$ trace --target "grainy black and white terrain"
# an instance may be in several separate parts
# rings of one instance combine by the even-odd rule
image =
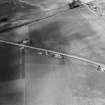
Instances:
[[[81,60],[68,57],[64,59],[60,59],[54,58],[49,55],[47,56],[38,54],[39,51],[32,49],[26,48],[23,56],[19,49],[20,47],[3,43],[0,43],[0,85],[0,104],[3,105],[105,105],[105,83],[104,85],[105,77],[105,73],[96,71],[98,65],[83,61],[85,60]],[[32,46],[34,47],[38,47],[47,49],[72,55],[82,58],[85,58],[100,64],[105,64],[105,34],[104,36],[105,30],[105,17],[100,17],[96,16],[84,7],[79,7],[81,8],[76,8],[72,10],[69,9],[64,12],[60,12],[56,15],[52,17],[43,20],[39,22],[34,22],[31,24],[26,25],[6,32],[0,33],[0,40],[4,40],[14,42],[20,41],[21,39],[28,38],[33,41]],[[51,9],[49,13],[39,8],[35,9],[33,6],[31,9],[25,10],[24,14],[20,12],[13,13],[15,21],[15,14],[21,13],[21,21],[32,19],[32,17],[38,18],[40,17],[42,18],[56,13],[60,9],[53,10]],[[10,22],[8,27],[13,24],[12,17],[10,17]],[[37,10],[40,14],[35,15]],[[49,3],[53,5],[52,2],[49,1]],[[56,6],[60,6],[57,3]],[[30,13],[35,13],[34,15]],[[64,7],[67,8],[69,7]],[[18,19],[18,14],[17,17]]]

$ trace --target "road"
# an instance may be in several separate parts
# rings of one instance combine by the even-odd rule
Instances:
[[[37,55],[39,51],[40,52],[42,52],[44,53],[39,55],[42,56],[52,56],[53,54],[57,54],[68,58],[72,58],[86,62],[90,63],[91,64],[96,65],[97,68],[99,65],[103,67],[105,67],[105,65],[101,63],[97,62],[84,58],[77,56],[65,53],[55,51],[42,48],[39,48],[27,45],[15,43],[13,42],[2,40],[0,40],[0,42],[8,44],[13,46],[20,47],[21,49],[21,47],[30,49],[31,50],[37,50],[38,52],[37,51]],[[45,54],[48,53],[48,55]],[[59,57],[54,57],[57,58]],[[61,57],[61,59],[62,59],[62,58]]]
[[[103,72],[97,72],[96,69],[96,65],[76,59],[70,58],[68,57],[64,60],[57,59],[50,56],[42,56],[37,54],[37,50],[33,50],[28,48],[26,48],[25,61],[26,79],[26,105],[81,105],[104,105],[105,103],[105,83],[104,85],[105,77],[105,73]],[[105,27],[103,18],[100,18],[95,16],[86,9],[84,8],[80,8],[72,10],[71,10],[48,19],[34,24],[28,25],[28,29],[29,31],[27,34],[28,36],[33,42],[32,46],[35,47],[45,48],[46,49],[55,51],[70,54],[68,55],[73,55],[88,59],[92,61],[97,62],[101,64],[105,64],[105,46],[104,48],[105,42],[105,37],[104,35]],[[10,34],[13,33],[19,35],[19,34],[15,33],[18,31],[13,31],[4,35],[6,36],[10,35],[11,37],[7,40],[12,40],[10,39],[14,37]],[[8,97],[4,98],[3,100],[2,98],[2,104],[4,100],[8,99]],[[11,103],[15,103],[15,100],[14,102],[10,101],[7,102],[12,105]],[[19,85],[20,86],[20,90],[24,88]]]

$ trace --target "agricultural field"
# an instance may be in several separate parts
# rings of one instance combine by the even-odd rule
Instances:
[[[105,72],[97,71],[98,64],[105,65],[105,34],[104,36],[105,30],[105,21],[104,17],[96,16],[85,7],[76,8],[71,10],[69,9],[64,12],[59,13],[53,17],[47,18],[39,22],[37,22],[21,27],[15,29],[4,33],[0,33],[0,40],[4,40],[15,43],[20,40],[25,38],[29,38],[32,42],[31,47],[36,47],[49,50],[63,53],[68,55],[72,55],[77,58],[67,56],[63,59],[53,57],[49,52],[48,55],[43,54],[46,52],[40,50],[36,50],[32,48],[27,47],[25,50],[24,55],[20,55],[22,54],[19,46],[15,46],[10,44],[2,43],[0,45],[1,49],[0,55],[2,60],[0,62],[1,67],[0,68],[0,104],[3,105],[105,105],[105,83],[104,85],[105,77]],[[8,58],[5,60],[2,58]],[[8,65],[8,67],[4,66]],[[49,11],[53,12],[52,10]],[[43,15],[46,16],[46,14]],[[88,59],[86,60],[83,59]],[[9,66],[8,63],[9,61]]]
[[[104,72],[97,72],[97,66],[93,64],[87,62],[76,60],[77,59],[66,58],[66,61],[62,62],[62,60],[58,60],[53,58],[47,57],[40,57],[36,55],[34,55],[34,51],[30,51],[31,55],[30,62],[32,62],[29,67],[31,68],[29,72],[30,72],[30,76],[28,77],[31,84],[30,104],[48,105],[50,104],[57,105],[85,105],[83,104],[90,105],[103,105],[105,104],[104,97],[104,81],[105,77]],[[104,27],[105,27],[103,18],[97,17],[92,14],[84,8],[80,8],[80,9],[71,10],[52,18],[45,21],[43,21],[37,24],[33,24],[29,26],[30,36],[30,38],[34,41],[33,46],[44,48],[57,51],[61,51],[65,53],[70,54],[89,59],[93,61],[99,62],[103,64],[105,63],[104,44]]]

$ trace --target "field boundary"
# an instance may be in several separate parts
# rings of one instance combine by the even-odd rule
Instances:
[[[42,48],[34,47],[22,44],[19,44],[12,42],[1,40],[0,41],[0,42],[5,43],[7,44],[16,46],[21,47],[27,48],[35,50],[43,51],[48,52],[55,54],[59,54],[67,57],[76,59],[90,63],[96,65],[97,66],[101,65],[99,66],[105,67],[105,64],[100,63],[95,61],[90,60],[86,58],[80,57],[75,55],[64,53],[59,52],[46,49]]]

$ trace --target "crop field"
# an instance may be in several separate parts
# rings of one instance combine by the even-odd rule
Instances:
[[[105,72],[97,71],[98,64],[105,65],[105,18],[104,16],[96,16],[85,7],[76,8],[71,10],[70,9],[51,17],[38,22],[34,22],[30,24],[4,33],[0,33],[0,40],[5,40],[9,42],[14,42],[10,44],[1,42],[0,47],[0,58],[1,56],[0,65],[0,80],[0,104],[3,105],[105,105],[105,83],[104,85],[105,77]],[[31,47],[32,48],[26,47],[24,51],[25,51],[23,55],[18,45],[12,45],[17,41],[25,38],[29,38],[32,42]],[[33,49],[34,47],[41,48],[50,51],[53,51],[65,54],[64,59],[59,58],[52,56],[52,53],[50,52],[46,55],[44,50],[38,49]],[[8,67],[4,66],[8,64]]]

